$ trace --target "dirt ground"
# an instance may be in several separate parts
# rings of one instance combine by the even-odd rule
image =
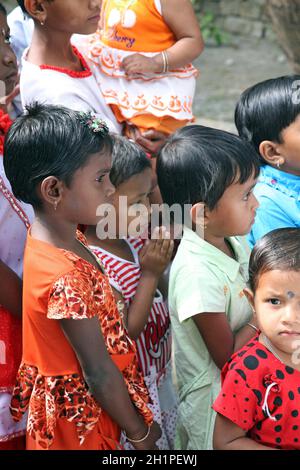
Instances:
[[[195,63],[200,72],[197,84],[197,90],[194,105],[194,113],[199,123],[234,131],[235,129],[233,118],[235,105],[242,91],[248,87],[263,80],[292,73],[292,69],[288,63],[284,54],[275,41],[264,39],[233,37],[230,41],[230,45],[218,47],[207,45],[203,53]]]

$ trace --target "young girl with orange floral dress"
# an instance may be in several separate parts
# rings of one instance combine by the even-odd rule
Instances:
[[[197,19],[190,0],[104,0],[102,6],[102,15],[98,31],[92,38],[90,46],[90,58],[101,70],[102,75],[100,85],[104,99],[112,108],[119,122],[124,122],[135,125],[143,132],[154,129],[168,135],[193,120],[192,105],[195,89],[195,78],[198,72],[190,63],[202,53],[203,43]]]
[[[124,430],[136,450],[154,449],[156,440],[160,438],[160,430],[147,406],[148,394],[137,366],[135,346],[126,334],[108,280],[101,266],[87,247],[84,237],[76,231],[78,224],[96,224],[97,206],[111,201],[114,191],[110,178],[112,143],[107,126],[101,121],[91,116],[61,107],[35,104],[14,122],[7,135],[4,156],[4,166],[16,197],[31,204],[35,211],[35,219],[28,233],[24,261],[23,310],[23,355],[11,404],[12,415],[17,422],[29,410],[27,429],[27,450],[109,450],[119,448],[120,430]]]
[[[27,230],[33,218],[33,211],[31,207],[18,201],[12,193],[11,188],[4,171],[3,162],[3,148],[5,136],[12,122],[7,112],[8,96],[12,94],[17,78],[17,68],[16,59],[10,45],[10,37],[6,19],[6,12],[2,4],[0,4],[0,81],[5,84],[5,91],[6,97],[1,96],[2,102],[0,112],[0,280],[0,411],[0,450],[20,450],[25,448],[26,415],[20,423],[14,423],[9,411],[11,395],[22,354],[22,332],[21,325],[22,303],[22,289],[23,255]]]

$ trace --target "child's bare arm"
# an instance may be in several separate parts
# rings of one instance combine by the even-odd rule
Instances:
[[[173,32],[177,40],[177,41],[168,51],[169,65],[170,69],[181,67],[195,60],[202,52],[204,48],[204,44],[197,18],[190,0],[161,0],[162,10],[163,16],[165,21]]]
[[[11,313],[16,316],[21,317],[22,313],[22,282],[18,276],[4,263],[0,260],[0,280],[1,278],[0,287],[0,304],[5,308]]]
[[[129,438],[136,439],[142,439],[146,434],[148,429],[142,418],[133,405],[131,401],[124,381],[122,375],[111,359],[107,351],[99,325],[98,318],[95,317],[90,319],[76,320],[60,320],[60,324],[78,359],[81,365],[85,379],[93,395],[99,404],[126,433]],[[160,430],[156,422],[151,427],[148,438],[141,443],[133,444],[137,450],[149,450],[157,448],[155,444],[160,436]]]
[[[197,58],[203,50],[204,44],[197,18],[190,0],[161,0],[162,10],[163,16],[165,21],[173,32],[177,40],[175,44],[167,50],[168,62],[168,68],[171,69],[182,67],[188,64]],[[132,75],[140,73],[159,73],[163,71],[164,67],[164,59],[161,52],[152,57],[147,57],[141,54],[136,53],[129,56],[123,60],[122,65],[127,75]]]
[[[159,239],[157,240],[150,240],[143,248],[140,253],[141,277],[133,300],[127,312],[127,329],[129,336],[133,339],[137,339],[143,330],[147,322],[150,312],[160,277],[169,263],[173,252],[173,240],[167,240]],[[121,298],[116,295],[117,299]]]
[[[229,324],[225,313],[204,313],[206,312],[193,316],[193,319],[205,343],[207,348],[215,363],[221,370],[225,364],[234,352],[243,346],[253,337],[255,333],[253,329],[246,325],[235,335],[233,333]]]
[[[241,429],[241,428],[225,417],[219,414],[217,414],[214,431],[213,442],[213,446],[215,450],[277,450],[260,444],[249,438],[247,436],[246,432]]]

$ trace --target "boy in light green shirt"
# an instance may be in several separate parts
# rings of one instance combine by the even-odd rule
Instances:
[[[182,240],[171,269],[169,287],[169,305],[171,317],[176,375],[180,401],[176,441],[176,448],[189,450],[212,449],[212,438],[215,414],[211,407],[220,390],[220,371],[233,352],[249,341],[254,334],[256,326],[251,316],[251,308],[242,290],[246,287],[249,254],[237,236],[244,235],[250,231],[258,204],[252,192],[259,172],[259,160],[251,146],[232,134],[200,126],[189,126],[175,133],[165,145],[157,162],[158,183],[165,203],[169,205],[178,204],[183,208],[188,203],[191,207],[189,221],[185,220]]]

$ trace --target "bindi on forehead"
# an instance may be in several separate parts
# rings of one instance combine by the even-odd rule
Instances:
[[[287,298],[289,299],[293,299],[296,295],[294,292],[290,291],[288,291],[287,294]]]

